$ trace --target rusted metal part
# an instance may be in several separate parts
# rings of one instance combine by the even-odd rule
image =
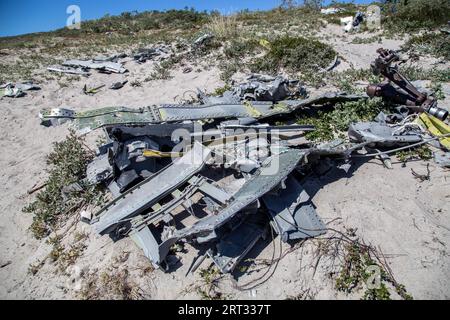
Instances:
[[[402,74],[398,71],[398,65],[401,61],[399,55],[394,51],[380,48],[376,51],[379,55],[371,65],[372,70],[375,75],[382,75],[386,78],[382,83],[369,85],[366,90],[369,97],[382,97],[395,103],[405,105],[414,112],[426,112],[442,120],[446,119],[448,115],[448,111],[444,109],[437,107],[437,100],[420,91]]]

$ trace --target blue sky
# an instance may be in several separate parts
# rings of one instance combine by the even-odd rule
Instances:
[[[81,10],[81,20],[88,20],[103,17],[105,14],[116,15],[126,11],[134,11],[178,9],[182,9],[187,6],[196,8],[198,10],[218,10],[223,13],[229,13],[243,9],[248,9],[252,10],[259,9],[263,10],[273,8],[279,5],[280,0],[178,0],[77,0],[43,0],[39,1],[33,0],[0,0],[0,36],[9,36],[42,31],[48,31],[64,27],[69,16],[66,12],[67,7],[71,5],[78,5]],[[358,3],[365,3],[370,2],[369,0],[354,0]]]

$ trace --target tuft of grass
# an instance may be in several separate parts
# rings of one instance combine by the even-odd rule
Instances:
[[[216,88],[213,93],[212,95],[215,96],[221,96],[227,91],[232,89],[232,87],[230,85],[226,84],[222,87]]]
[[[86,300],[98,300],[102,299],[115,300],[140,300],[144,298],[142,290],[130,279],[128,269],[119,269],[121,270],[109,271],[105,271],[99,274],[93,274],[87,277],[80,291],[77,296],[81,299]]]
[[[73,242],[67,247],[63,245],[61,241],[62,237],[58,235],[51,237],[47,240],[47,243],[52,245],[52,249],[49,256],[52,262],[56,263],[60,271],[63,272],[70,266],[74,264],[76,261],[82,254],[87,247],[84,241],[87,237],[87,235],[82,233],[77,233],[74,237]]]
[[[87,165],[93,158],[93,152],[89,151],[85,145],[84,138],[77,136],[74,131],[71,131],[64,141],[54,143],[54,149],[47,157],[48,173],[48,177],[44,184],[44,189],[38,193],[35,200],[24,208],[23,211],[34,215],[30,228],[34,236],[39,239],[43,238],[49,234],[52,230],[56,230],[61,223],[63,223],[80,209],[89,205],[99,205],[102,201],[103,193],[99,186],[91,186],[85,185],[82,181],[85,176]],[[63,188],[77,182],[81,185],[81,190],[67,193],[62,192]]]
[[[334,60],[336,53],[332,47],[313,38],[282,36],[270,42],[270,49],[263,57],[257,58],[250,68],[255,72],[268,72],[274,74],[284,70],[291,74],[304,73],[315,71],[325,68]]]
[[[228,39],[237,36],[238,30],[237,15],[214,15],[210,17],[208,24],[206,24],[206,28],[210,31],[220,40]]]

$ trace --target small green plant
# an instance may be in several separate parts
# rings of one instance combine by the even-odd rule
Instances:
[[[222,87],[216,88],[213,93],[214,96],[222,96],[226,91],[231,90],[231,86],[227,84]]]
[[[442,86],[442,85],[443,84],[434,82],[431,84],[431,88],[432,94],[435,98],[439,100],[443,100],[445,99],[445,95]]]
[[[225,46],[224,50],[224,54],[226,59],[240,59],[244,58],[249,55],[255,54],[256,50],[260,47],[259,43],[254,39],[246,40],[239,38],[233,39],[230,43]]]
[[[306,134],[307,138],[313,141],[325,141],[330,140],[346,131],[352,122],[365,121],[371,120],[381,111],[385,111],[390,107],[380,98],[375,98],[373,99],[363,99],[342,103],[337,103],[332,109],[324,110],[319,110],[316,114],[308,115],[304,114],[299,116],[297,120],[297,124],[311,124],[315,126],[316,130]]]
[[[420,159],[423,160],[429,160],[431,159],[433,154],[430,148],[426,145],[421,145],[421,146],[414,148],[401,151],[397,153],[396,154],[397,158],[402,162],[405,163],[410,160]]]
[[[426,69],[410,65],[402,65],[398,68],[408,79],[412,81],[419,80],[430,80],[434,82],[448,82],[450,78],[450,69],[446,68],[447,69],[436,69],[438,68]]]
[[[393,289],[403,299],[412,299],[411,295],[407,293],[405,286],[396,281],[389,266],[386,261],[382,252],[370,245],[365,244],[363,240],[359,239],[356,234],[356,229],[351,228],[347,228],[345,232],[341,232],[336,230],[329,230],[336,234],[330,237],[314,240],[317,244],[316,256],[318,260],[325,259],[330,260],[329,268],[329,277],[333,279],[336,290],[349,294],[363,291],[360,299],[373,300],[390,300]],[[340,262],[336,264],[336,259]]]
[[[101,187],[95,186],[88,186],[82,180],[85,176],[87,165],[94,155],[86,146],[83,138],[76,135],[74,131],[71,131],[64,141],[54,143],[54,150],[47,156],[48,173],[48,177],[44,184],[45,186],[43,190],[37,194],[36,199],[30,204],[23,208],[24,212],[33,213],[33,221],[30,228],[33,234],[36,238],[40,239],[48,235],[52,230],[56,230],[59,224],[65,221],[80,209],[89,205],[98,205],[102,203],[103,193]],[[82,190],[63,192],[64,188],[77,182]]]
[[[200,270],[201,284],[197,287],[197,291],[201,297],[202,300],[220,300],[225,299],[223,295],[218,289],[218,281],[220,278],[220,271],[215,267],[208,267],[210,268]]]

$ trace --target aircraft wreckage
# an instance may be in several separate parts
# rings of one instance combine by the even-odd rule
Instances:
[[[169,270],[173,261],[172,247],[178,242],[188,242],[200,247],[203,254],[191,267],[194,271],[205,257],[210,257],[222,273],[231,272],[260,239],[266,237],[271,227],[285,243],[316,236],[326,233],[326,227],[317,214],[309,196],[303,187],[301,178],[312,167],[330,162],[348,169],[350,156],[358,150],[364,149],[371,155],[379,155],[383,161],[388,158],[386,148],[418,145],[432,140],[417,126],[407,126],[403,123],[388,123],[390,116],[381,113],[374,122],[353,123],[349,129],[349,142],[339,140],[313,145],[302,137],[305,132],[315,129],[311,125],[276,125],[276,121],[288,118],[303,108],[349,100],[368,99],[367,95],[350,95],[334,92],[297,99],[304,93],[298,83],[280,77],[254,76],[247,82],[227,91],[220,97],[212,97],[199,92],[199,102],[195,104],[149,106],[135,109],[124,107],[111,107],[82,112],[61,108],[41,111],[40,116],[43,125],[50,126],[69,121],[81,135],[100,128],[104,130],[107,141],[99,150],[96,157],[88,166],[84,184],[104,184],[110,191],[114,199],[94,214],[83,214],[82,219],[91,224],[99,235],[108,234],[115,242],[126,236],[131,237],[155,266]],[[421,93],[418,100],[408,99],[408,104],[417,107],[409,112],[417,111],[423,102],[427,102],[426,110],[436,111],[437,105]],[[381,95],[385,90],[370,86],[370,95]],[[407,81],[409,93],[417,93]],[[383,50],[379,59],[387,57]],[[384,71],[395,72],[385,66]],[[386,82],[383,86],[395,87]]]

